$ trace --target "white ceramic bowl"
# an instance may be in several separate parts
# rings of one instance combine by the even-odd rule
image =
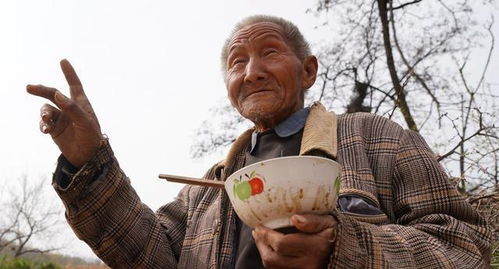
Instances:
[[[247,166],[230,175],[225,183],[225,188],[233,206],[240,219],[248,226],[253,227],[260,224],[273,229],[291,226],[290,216],[299,213],[327,214],[335,208],[339,190],[341,166],[336,162],[326,158],[311,156],[291,156],[266,160]]]

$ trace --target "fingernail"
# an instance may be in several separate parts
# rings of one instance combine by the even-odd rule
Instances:
[[[255,238],[256,238],[256,233],[254,229],[252,232],[252,237]]]
[[[66,97],[64,95],[57,91],[55,94],[55,100],[60,103],[66,102]]]
[[[48,118],[47,120],[48,115],[47,112],[43,112],[41,116],[41,117],[44,122],[48,122]]]
[[[299,222],[301,223],[305,223],[307,221],[306,218],[300,215],[294,215],[295,219]]]
[[[42,126],[42,131],[43,133],[47,133],[47,130],[49,128],[45,125]]]

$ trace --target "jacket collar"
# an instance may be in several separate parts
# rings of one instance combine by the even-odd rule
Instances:
[[[294,113],[285,120],[276,126],[274,129],[276,133],[279,137],[288,137],[297,133],[304,127],[307,118],[309,113],[310,108],[306,107]]]
[[[276,126],[275,125],[274,131],[276,135],[282,138],[288,137],[293,135],[297,133],[304,128],[305,123],[309,113],[310,108],[306,107],[294,113],[285,120]],[[251,138],[251,145],[250,152],[254,152],[253,151],[257,143],[259,132],[253,131]]]
[[[337,118],[335,112],[328,112],[320,102],[315,102],[311,107],[309,115],[305,124],[302,140],[301,142],[300,155],[314,155],[314,152],[319,151],[324,153],[329,157],[336,160],[337,154]]]
[[[316,102],[310,107],[310,111],[306,120],[301,143],[300,155],[314,155],[315,152],[319,151],[324,153],[332,159],[336,159],[337,153],[337,120],[334,112],[328,112],[320,102]],[[240,135],[231,146],[226,156],[225,160],[220,163],[221,168],[226,167],[232,167],[236,158],[236,155],[244,150],[250,141],[255,128],[254,127],[247,130]]]

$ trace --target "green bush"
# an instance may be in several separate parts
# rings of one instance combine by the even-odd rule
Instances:
[[[49,262],[40,262],[32,261],[21,258],[13,258],[5,256],[4,257],[0,257],[0,269],[61,269],[61,267],[53,263]]]

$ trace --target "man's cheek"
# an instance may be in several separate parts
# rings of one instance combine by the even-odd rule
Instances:
[[[238,96],[240,92],[234,84],[230,83],[227,86],[227,94],[230,101],[233,106],[236,106],[239,100]]]

